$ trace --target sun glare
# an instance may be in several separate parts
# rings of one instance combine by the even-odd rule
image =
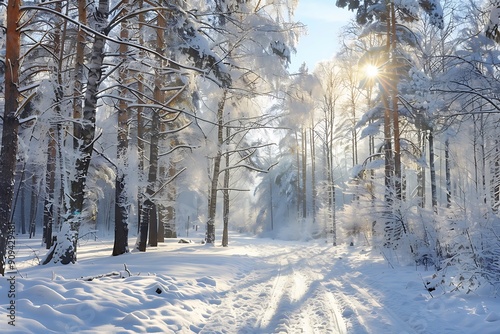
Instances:
[[[379,70],[377,66],[371,64],[367,64],[369,65],[366,65],[365,70],[366,75],[370,78],[374,78],[378,76],[379,72]]]

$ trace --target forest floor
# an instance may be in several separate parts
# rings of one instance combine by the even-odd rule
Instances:
[[[305,242],[276,240],[231,233],[229,247],[201,245],[201,236],[193,238],[193,243],[179,243],[176,238],[142,253],[134,251],[126,255],[111,257],[112,240],[102,237],[81,239],[78,251],[79,262],[73,265],[37,265],[45,250],[39,247],[39,241],[18,236],[16,262],[18,271],[0,279],[0,333],[270,333],[455,333],[500,333],[500,301],[487,288],[473,294],[445,293],[439,289],[429,293],[422,283],[433,273],[414,266],[390,265],[378,251],[365,245],[342,245],[334,247],[321,240]],[[136,241],[130,238],[130,246]]]

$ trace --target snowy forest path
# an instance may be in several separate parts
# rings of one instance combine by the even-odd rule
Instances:
[[[340,309],[333,294],[325,286],[330,277],[328,261],[330,257],[326,247],[294,247],[285,251],[278,247],[266,245],[261,251],[261,260],[265,263],[258,263],[255,268],[250,268],[236,274],[232,288],[222,297],[218,306],[207,320],[200,333],[330,333],[347,333],[346,326],[342,319]],[[252,253],[257,252],[253,248]]]
[[[336,273],[325,286],[342,308],[342,318],[349,323],[349,332],[358,334],[373,333],[373,328],[382,329],[384,333],[413,334],[425,332],[425,326],[421,323],[421,319],[415,316],[410,314],[402,316],[403,312],[397,309],[401,305],[393,305],[392,300],[401,300],[403,299],[397,291],[387,289],[382,282],[373,277],[369,277],[356,270],[356,264],[345,262],[342,255],[336,257],[331,271]]]

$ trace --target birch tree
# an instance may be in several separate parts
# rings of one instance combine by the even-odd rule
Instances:
[[[294,25],[288,16],[293,9],[279,2],[267,7],[259,1],[216,1],[214,23],[226,34],[215,34],[214,38],[222,40],[213,51],[217,53],[221,59],[225,59],[232,68],[233,78],[231,85],[221,88],[215,114],[216,131],[217,135],[216,146],[211,154],[210,172],[211,186],[209,192],[206,241],[209,245],[215,243],[215,224],[218,192],[223,192],[223,245],[228,246],[227,230],[229,215],[229,189],[225,188],[230,184],[229,179],[232,171],[241,168],[264,172],[267,169],[252,164],[251,158],[258,147],[265,147],[265,143],[250,144],[242,138],[258,128],[266,126],[267,115],[256,115],[239,109],[239,99],[249,101],[260,96],[273,94],[277,85],[273,76],[283,76],[290,57],[291,47],[293,43]],[[248,57],[255,52],[260,53],[260,57]],[[222,174],[224,178],[221,185],[219,179]]]
[[[44,261],[46,263],[53,259],[55,263],[67,264],[76,262],[78,232],[83,220],[81,216],[83,209],[85,185],[95,140],[98,93],[103,70],[104,52],[106,41],[105,37],[109,30],[107,26],[108,22],[109,8],[109,0],[100,0],[96,9],[95,16],[96,20],[95,25],[95,33],[91,54],[84,102],[83,107],[83,118],[76,121],[75,125],[75,140],[77,140],[77,157],[75,163],[75,177],[70,181],[71,185],[70,198],[67,215],[57,239],[51,250]]]

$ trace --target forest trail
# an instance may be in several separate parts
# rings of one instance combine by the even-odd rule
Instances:
[[[261,244],[251,252],[258,252],[264,263],[258,264],[257,268],[248,268],[237,274],[232,287],[228,293],[220,299],[220,303],[211,317],[207,321],[200,333],[347,333],[346,326],[342,319],[340,308],[333,295],[323,284],[328,267],[319,268],[318,263],[309,261],[312,258],[321,256],[321,249],[314,247],[302,247],[289,251],[271,245],[263,248]]]
[[[285,248],[268,244],[249,245],[252,254],[262,261],[253,268],[245,268],[235,276],[229,291],[222,296],[199,333],[343,333],[372,333],[373,328],[383,329],[384,333],[404,333],[409,334],[425,332],[425,324],[420,323],[418,319],[407,316],[390,303],[390,296],[399,294],[384,288],[384,284],[356,270],[356,264],[343,257],[348,254],[336,248],[318,245],[290,245]],[[359,256],[363,258],[363,250]]]
[[[170,240],[144,253],[135,251],[123,256],[111,256],[112,240],[81,240],[78,264],[65,266],[38,266],[36,261],[45,251],[35,239],[18,238],[16,258],[19,270],[16,274],[16,328],[7,327],[7,322],[0,322],[0,332],[19,333],[137,333],[156,332],[178,334],[251,334],[297,333],[364,334],[368,333],[401,334],[425,333],[454,334],[478,333],[497,334],[500,320],[500,305],[496,299],[473,296],[456,296],[435,292],[432,297],[423,286],[422,277],[430,273],[411,266],[391,267],[378,250],[360,244],[354,247],[343,245],[334,247],[322,241],[297,242],[262,239],[232,233],[230,247],[210,246],[196,242],[185,244]],[[0,295],[6,296],[9,288],[7,280],[0,280]],[[7,309],[6,298],[0,298],[0,307]]]

